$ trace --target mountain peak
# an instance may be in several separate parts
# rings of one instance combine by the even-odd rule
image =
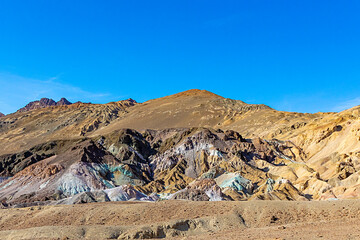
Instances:
[[[68,105],[73,104],[66,99],[67,98],[62,98],[57,102],[50,98],[42,98],[39,100],[33,101],[29,103],[24,107],[18,110],[17,112],[25,112],[37,109],[44,108],[52,106],[57,106]]]
[[[0,112],[0,117],[4,117],[5,115],[4,114]]]
[[[70,105],[73,103],[69,102],[66,98],[61,98],[56,104],[57,106],[66,105]]]
[[[223,97],[206,90],[195,89],[191,89],[186,91],[184,91],[170,96],[178,97],[185,96],[195,96],[212,97],[218,97],[223,98]]]
[[[134,104],[138,102],[137,101],[131,98],[129,98],[123,101],[127,101]]]

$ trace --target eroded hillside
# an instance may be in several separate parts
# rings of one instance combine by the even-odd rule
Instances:
[[[89,104],[79,103],[63,106],[54,106],[3,116],[0,121],[0,172],[1,176],[0,197],[4,206],[23,206],[35,204],[51,204],[135,200],[155,201],[161,199],[180,199],[210,201],[225,200],[279,199],[284,200],[342,199],[359,198],[360,142],[360,112],[358,107],[338,113],[303,114],[277,111],[265,105],[254,105],[222,97],[206,91],[191,90],[185,92],[141,103],[129,100],[105,104]]]

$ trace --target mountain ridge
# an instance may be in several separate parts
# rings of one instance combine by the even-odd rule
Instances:
[[[262,104],[248,104],[238,100],[228,99],[206,91],[196,89],[139,103],[132,99],[104,104],[76,103],[70,105],[52,106],[6,115],[0,119],[0,141],[2,145],[0,152],[0,200],[13,206],[24,206],[35,202],[70,203],[110,200],[114,201],[134,199],[154,201],[159,198],[197,200],[250,200],[254,199],[283,200],[314,200],[360,198],[360,189],[356,183],[360,181],[360,107],[355,107],[339,113],[317,113],[313,114],[278,111]]]
[[[212,98],[227,99],[231,101],[236,101],[245,104],[252,105],[256,105],[266,107],[272,109],[274,109],[264,104],[249,104],[244,102],[240,100],[236,100],[224,97],[214,93],[207,90],[195,89],[190,89],[182,92],[177,93],[168,95],[161,97],[148,100],[142,103],[151,102],[155,100],[162,99],[169,99],[185,97],[195,97]],[[37,109],[42,108],[58,106],[69,105],[74,104],[69,101],[65,98],[62,98],[57,102],[50,98],[41,98],[40,100],[36,100],[32,101],[27,104],[22,108],[19,109],[15,112],[23,112]],[[305,114],[314,114],[339,113],[337,112],[319,112],[315,113],[302,113]],[[138,102],[131,98],[125,100],[127,100],[131,102],[138,103]],[[341,111],[341,112],[346,111],[350,109],[360,107],[360,105]],[[280,112],[297,113],[301,113],[303,112],[284,111]],[[115,102],[103,103],[105,104],[114,103],[118,101],[113,101]],[[74,103],[82,103],[80,100]]]
[[[67,98],[62,98],[57,102],[56,103],[53,99],[47,98],[41,98],[40,100],[36,100],[28,103],[27,105],[20,109],[16,111],[19,112],[25,112],[42,108],[44,108],[52,106],[58,106],[69,105],[73,104],[66,99]]]

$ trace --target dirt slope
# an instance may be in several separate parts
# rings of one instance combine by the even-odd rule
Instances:
[[[247,104],[238,100],[227,99],[204,90],[191,90],[181,93],[161,98],[150,100],[131,109],[125,118],[119,119],[105,128],[94,133],[101,134],[112,131],[119,128],[133,128],[138,130],[153,129],[175,128],[182,127],[199,127],[222,128],[230,124],[235,116],[241,116],[245,113],[249,112],[257,112],[262,110],[271,111],[271,108],[265,105]]]
[[[346,201],[287,202],[273,201],[227,202],[204,202],[168,201],[153,203],[101,203],[67,206],[52,206],[17,209],[6,209],[0,210],[0,239],[6,239],[139,239],[156,238],[183,239],[207,239],[211,238],[228,239],[358,239],[360,235],[358,225],[360,209],[360,200],[348,200]]]

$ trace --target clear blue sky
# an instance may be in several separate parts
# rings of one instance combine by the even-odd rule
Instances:
[[[0,112],[11,113],[28,102],[43,97],[50,97],[56,100],[63,96],[72,101],[80,100],[101,103],[129,98],[143,101],[194,88],[209,90],[225,97],[242,100],[249,103],[263,103],[279,110],[308,112],[327,111],[336,111],[360,104],[360,1],[311,0],[293,1],[286,0],[266,1],[211,1],[207,0],[175,1],[109,1],[2,0],[0,6]]]

